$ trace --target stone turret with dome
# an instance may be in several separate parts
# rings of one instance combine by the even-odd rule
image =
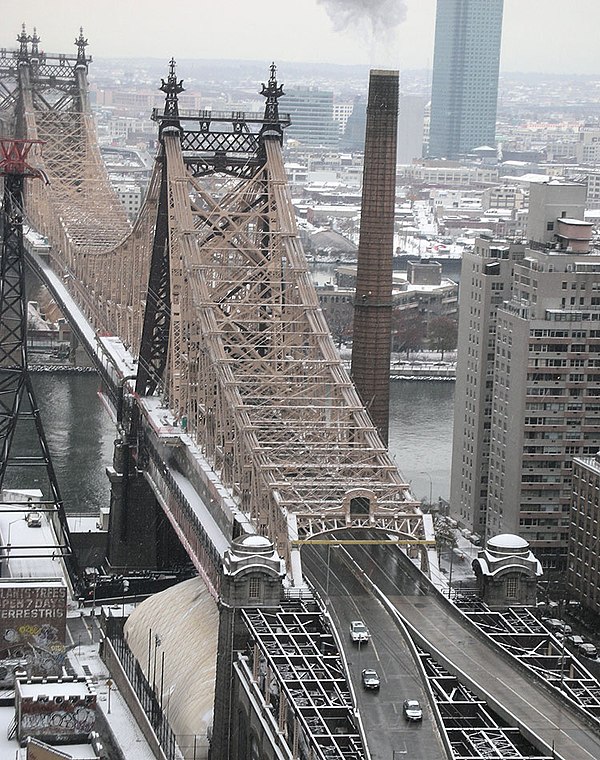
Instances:
[[[512,534],[499,534],[489,539],[485,548],[479,551],[477,557],[473,562],[473,570],[478,580],[480,596],[491,609],[505,609],[512,606],[535,606],[537,581],[542,574],[541,564],[531,550],[528,542],[520,536]]]

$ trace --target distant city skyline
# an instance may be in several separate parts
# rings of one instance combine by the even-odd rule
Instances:
[[[131,2],[104,0],[84,5],[65,0],[26,0],[22,3],[3,6],[3,35],[0,47],[16,47],[16,37],[23,22],[31,35],[34,25],[42,41],[41,48],[49,52],[68,52],[82,25],[89,42],[89,53],[96,58],[141,57],[188,59],[225,59],[335,63],[345,65],[353,63],[399,69],[432,68],[436,0],[303,0],[302,4],[289,0],[226,0],[220,3],[189,3],[182,0]],[[501,71],[512,71],[578,74],[600,74],[600,62],[596,49],[596,31],[600,25],[600,3],[596,0],[505,0]]]

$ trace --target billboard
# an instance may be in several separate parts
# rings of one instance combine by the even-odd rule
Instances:
[[[92,694],[68,696],[69,684],[64,683],[65,696],[48,697],[40,694],[37,698],[21,697],[17,704],[17,735],[19,742],[23,744],[29,736],[55,743],[66,743],[87,742],[89,734],[94,730],[96,717],[96,696]]]
[[[6,656],[10,650],[27,645],[51,651],[59,646],[64,649],[66,637],[67,589],[62,580],[27,582],[12,581],[0,582],[0,657]]]

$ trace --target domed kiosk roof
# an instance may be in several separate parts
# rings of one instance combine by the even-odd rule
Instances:
[[[265,554],[269,555],[274,551],[274,546],[270,539],[264,536],[254,534],[244,536],[235,541],[235,547],[236,553],[253,554]]]
[[[487,540],[487,549],[492,553],[498,555],[526,555],[529,551],[529,543],[524,539],[516,534],[500,534]]]
[[[540,563],[530,549],[529,542],[518,535],[506,533],[494,536],[487,541],[486,548],[480,551],[477,558],[473,561],[472,565],[476,575],[479,573],[483,575],[499,577],[507,573],[517,572],[532,577],[538,577],[542,575],[542,569]]]

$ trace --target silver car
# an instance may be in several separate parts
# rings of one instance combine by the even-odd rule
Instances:
[[[418,700],[414,699],[408,699],[403,702],[403,713],[405,718],[410,721],[418,721],[422,720],[423,714],[421,706]]]
[[[367,642],[370,638],[370,633],[367,627],[362,620],[355,620],[350,623],[350,638],[353,643],[358,643]]]

